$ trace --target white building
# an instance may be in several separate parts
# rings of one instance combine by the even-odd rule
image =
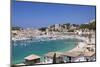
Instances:
[[[71,52],[64,52],[63,54],[64,62],[71,62],[69,63],[74,62],[85,61],[85,59],[82,53],[78,52],[73,52],[75,51]],[[65,60],[65,58],[66,58],[66,59]]]

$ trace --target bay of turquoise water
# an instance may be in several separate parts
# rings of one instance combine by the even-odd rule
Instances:
[[[12,41],[12,62],[10,63],[15,64],[20,63],[24,61],[24,57],[29,56],[27,55],[35,54],[40,56],[41,57],[41,61],[43,61],[43,58],[44,54],[49,53],[47,52],[52,52],[57,51],[62,52],[70,50],[74,48],[77,44],[77,42],[80,40],[74,39],[61,39],[63,40],[59,39],[58,40],[54,40],[44,41],[37,41],[37,42],[32,40],[31,42],[31,40],[27,41]]]

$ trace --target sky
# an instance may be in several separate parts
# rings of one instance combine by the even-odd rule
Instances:
[[[11,14],[12,18],[12,26],[19,26],[25,28],[31,27],[35,28],[46,27],[50,25],[57,24],[71,23],[74,24],[72,23],[79,24],[87,23],[91,20],[95,19],[95,6],[84,6],[80,5],[64,4],[53,4],[47,3],[31,2],[27,2],[13,1],[12,6],[12,10]]]

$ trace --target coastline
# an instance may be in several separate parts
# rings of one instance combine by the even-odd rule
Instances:
[[[89,41],[88,38],[79,36],[77,35],[67,36],[69,35],[64,36],[66,35],[54,36],[53,35],[51,39],[51,36],[49,36],[43,35],[45,36],[40,36],[34,37],[38,39],[46,38],[50,40],[53,40],[62,39],[60,40],[65,39],[73,39],[74,38],[79,40],[83,42],[80,42],[76,43],[76,46],[74,48],[67,51],[59,51],[58,49],[58,51],[63,53],[64,52],[73,52],[77,51],[78,52],[84,52],[84,48],[87,44],[88,46]],[[24,39],[20,39],[23,40],[31,40],[31,37],[30,39],[26,38]],[[93,38],[90,40],[94,42],[92,43],[95,43],[94,40],[96,38]],[[19,40],[13,40],[16,41],[21,41]],[[42,62],[45,60],[41,61]],[[20,64],[19,62],[18,64]]]
[[[60,50],[58,50],[56,51],[61,52],[65,52],[67,47],[63,50],[58,51]],[[70,45],[71,45],[71,44],[70,43]],[[76,45],[75,44],[75,46],[76,46]],[[73,46],[73,48],[74,48],[74,47]],[[21,59],[21,61],[22,61],[22,60]]]

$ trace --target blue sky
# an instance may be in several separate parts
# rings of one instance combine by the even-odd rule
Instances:
[[[33,2],[18,2],[14,1],[12,4],[12,25],[15,26],[20,26],[24,28],[31,27],[35,28],[44,27],[55,24],[71,23],[82,24],[82,23],[86,23],[93,19],[95,19],[95,6],[86,6],[74,5],[54,4],[41,3]]]

